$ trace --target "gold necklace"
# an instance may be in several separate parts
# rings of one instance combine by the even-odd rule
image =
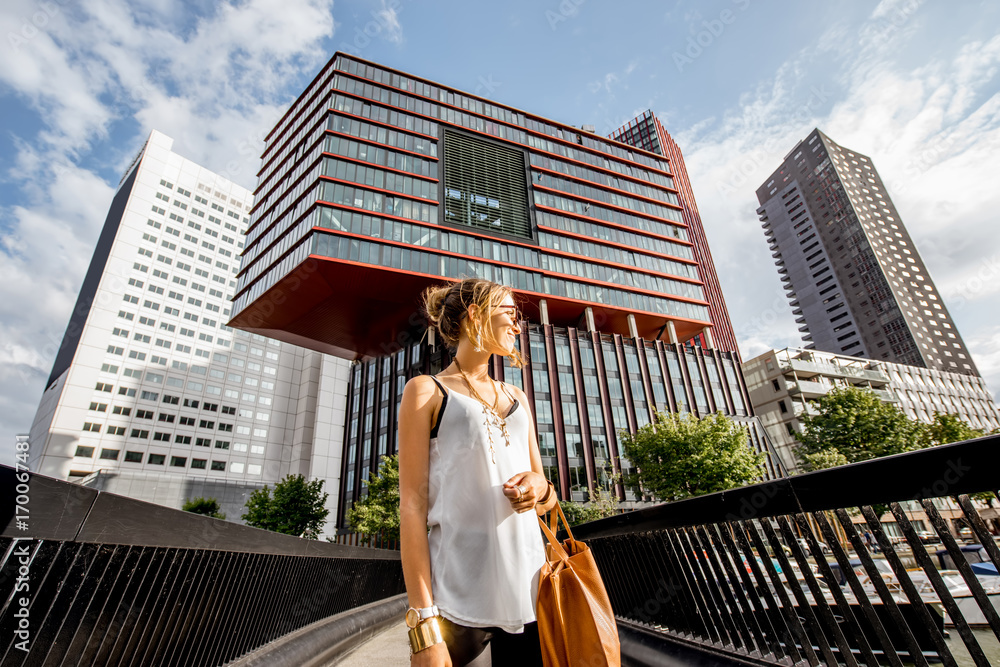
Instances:
[[[481,404],[484,416],[484,424],[487,433],[492,462],[496,464],[495,457],[494,441],[491,427],[498,428],[503,436],[506,448],[510,446],[510,439],[505,419],[499,416],[499,391],[494,380],[490,378],[491,383],[495,392],[495,401],[491,407],[480,395],[473,386],[469,377],[461,367],[456,358],[454,362],[470,391],[471,396]]]

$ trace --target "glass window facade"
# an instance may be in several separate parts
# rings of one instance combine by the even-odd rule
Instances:
[[[545,476],[556,484],[562,498],[585,502],[596,485],[608,490],[610,477],[616,470],[630,473],[632,466],[620,451],[618,434],[649,423],[651,416],[647,396],[652,396],[657,410],[670,413],[670,394],[681,411],[688,411],[687,392],[694,393],[699,414],[709,413],[709,390],[723,413],[736,418],[747,419],[739,390],[743,385],[742,376],[736,374],[734,353],[587,333],[579,330],[544,326],[525,322],[521,340],[527,340],[524,368],[515,370],[505,359],[497,359],[493,369],[502,369],[504,381],[521,387],[531,398]],[[405,382],[415,375],[438,372],[452,361],[449,352],[442,347],[431,348],[425,340],[383,358],[354,364],[350,382],[339,522],[363,490],[360,482],[378,468],[378,455],[397,452],[395,417]],[[628,502],[644,500],[641,489],[624,486],[621,500]],[[768,445],[748,423],[748,443],[759,451]],[[565,470],[560,466],[559,442],[565,442]],[[716,354],[726,372],[724,377],[717,372]],[[635,414],[636,423],[631,425],[628,412]],[[682,363],[688,369],[689,377],[681,373]],[[726,409],[727,399],[738,409]]]
[[[560,300],[580,310],[588,304],[646,314],[647,318],[671,319],[683,326],[688,337],[710,324],[708,304],[668,160],[595,135],[546,121],[338,53],[268,136],[234,300],[234,326],[266,306],[265,292],[294,275],[313,255],[325,263],[360,262],[390,272],[403,272],[432,279],[474,275],[509,284],[521,292]],[[563,326],[572,323],[567,309],[560,310]],[[269,333],[280,340],[285,332],[278,326]],[[405,319],[413,307],[408,305],[398,316]]]

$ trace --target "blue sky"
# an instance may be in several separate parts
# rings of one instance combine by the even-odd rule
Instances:
[[[486,3],[397,0],[258,0],[184,3],[165,0],[6,0],[0,8],[0,253],[0,444],[5,450],[16,432],[27,432],[120,174],[154,128],[175,138],[174,150],[252,189],[263,135],[337,49],[567,123],[595,125],[604,135],[647,108],[656,112],[682,148],[744,357],[800,342],[757,218],[754,191],[795,144],[817,126],[837,142],[872,158],[990,387],[1000,392],[1000,231],[996,213],[1000,208],[1000,4],[989,2],[948,3],[912,0],[828,3],[764,3],[759,0],[602,3],[592,0]]]

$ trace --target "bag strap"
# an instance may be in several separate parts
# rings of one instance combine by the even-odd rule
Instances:
[[[569,525],[558,502],[550,512],[550,526],[546,524],[542,517],[538,517],[539,523],[549,543],[560,560],[567,560],[569,557],[565,549],[557,539],[556,534],[558,527],[558,520],[561,519],[570,540],[574,539]]]

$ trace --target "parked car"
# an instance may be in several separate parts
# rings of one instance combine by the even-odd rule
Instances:
[[[919,531],[916,533],[922,544],[938,543],[942,540],[940,538],[936,533],[929,531]]]
[[[804,538],[798,538],[796,541],[806,554],[811,553],[808,541]],[[823,554],[830,553],[829,546],[822,542],[818,542]]]

